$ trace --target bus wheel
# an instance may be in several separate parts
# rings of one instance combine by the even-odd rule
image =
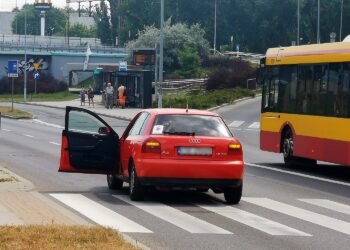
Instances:
[[[293,134],[291,130],[289,128],[283,133],[282,142],[282,151],[284,159],[285,164],[289,167],[295,164],[296,162],[296,160],[294,156],[293,157],[294,145]]]
[[[291,167],[296,165],[301,166],[308,167],[312,167],[317,165],[317,161],[312,159],[308,159],[294,156],[294,145],[293,134],[292,132],[288,127],[283,134],[282,143],[282,151],[284,159],[285,164],[287,167]]]

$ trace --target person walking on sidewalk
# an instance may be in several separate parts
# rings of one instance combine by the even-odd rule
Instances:
[[[90,86],[87,92],[89,105],[90,107],[90,102],[94,108],[94,99],[93,101],[94,95],[94,91],[92,87],[93,86]]]
[[[106,108],[108,109],[110,108],[111,109],[113,108],[113,104],[114,90],[113,85],[112,87],[110,81],[107,85],[106,90],[106,105],[107,103]]]
[[[85,107],[85,95],[86,93],[84,88],[82,88],[80,92],[80,96],[81,106],[83,106],[83,103]]]

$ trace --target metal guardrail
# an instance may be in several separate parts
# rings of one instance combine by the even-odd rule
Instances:
[[[102,53],[106,54],[111,53],[127,53],[127,50],[124,48],[118,48],[110,46],[105,46],[101,45],[100,39],[93,38],[89,38],[69,37],[69,40],[67,37],[49,36],[44,37],[38,36],[27,36],[25,44],[25,39],[23,35],[8,35],[0,34],[0,51],[24,50],[26,46],[28,51],[35,52],[82,52],[86,52],[87,45],[89,44],[91,51],[97,53]]]
[[[169,94],[176,93],[176,94],[189,92],[192,91],[197,91],[204,90],[207,81],[206,77],[202,79],[194,79],[174,80],[168,80],[164,81],[162,85],[162,89],[165,94]],[[152,82],[153,86],[156,86],[156,83]]]

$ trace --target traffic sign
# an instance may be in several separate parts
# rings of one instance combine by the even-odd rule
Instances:
[[[126,72],[127,70],[127,62],[123,61],[119,63],[119,71],[122,72]]]
[[[33,74],[33,76],[35,80],[39,79],[40,75],[41,74],[37,71],[34,71]]]
[[[34,63],[33,66],[36,72],[39,68],[40,66],[40,63]]]
[[[8,77],[18,77],[18,61],[16,60],[12,60],[8,61]]]

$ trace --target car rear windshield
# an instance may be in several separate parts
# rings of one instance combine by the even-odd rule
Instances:
[[[158,115],[154,123],[152,131],[152,135],[168,135],[199,136],[220,137],[232,137],[231,133],[223,121],[220,117],[199,115]]]

